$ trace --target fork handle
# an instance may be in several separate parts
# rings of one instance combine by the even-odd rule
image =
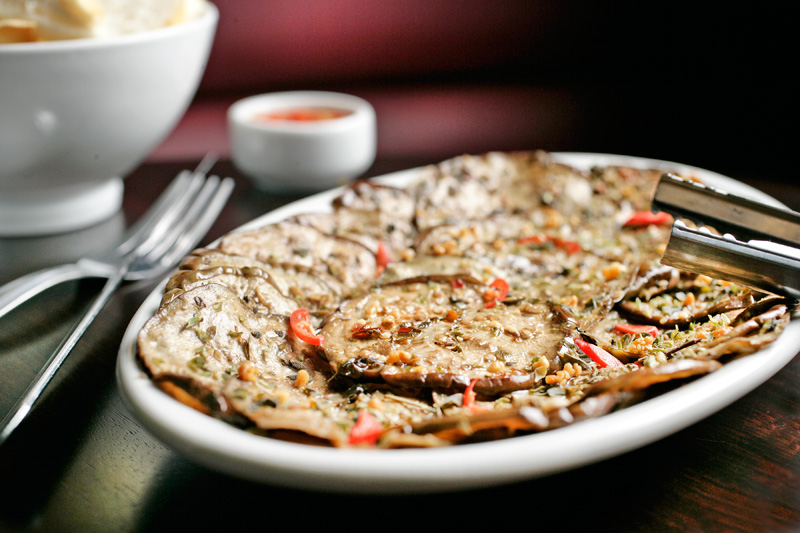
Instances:
[[[0,425],[0,445],[4,442],[27,415],[36,401],[77,342],[108,301],[116,289],[124,279],[125,270],[121,269],[109,278],[98,296],[78,323],[57,349],[50,357],[35,379],[29,386],[25,393],[17,402],[11,410],[3,419]]]
[[[0,318],[17,306],[43,291],[62,282],[84,278],[92,275],[81,265],[74,263],[55,266],[36,271],[11,281],[0,287]]]

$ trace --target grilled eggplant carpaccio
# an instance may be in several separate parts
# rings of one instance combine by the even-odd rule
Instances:
[[[327,446],[418,447],[444,446],[546,431],[620,409],[718,369],[733,357],[755,352],[775,340],[792,316],[796,302],[660,265],[672,220],[650,217],[649,202],[661,171],[610,166],[585,171],[552,162],[545,152],[517,152],[458,157],[424,169],[405,189],[360,180],[342,191],[325,213],[308,213],[256,229],[229,233],[214,249],[198,249],[185,259],[166,285],[161,306],[138,334],[139,359],[156,384],[173,397],[207,414],[265,436]]]

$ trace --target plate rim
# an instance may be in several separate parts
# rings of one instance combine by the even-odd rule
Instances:
[[[483,443],[431,449],[372,450],[326,448],[279,441],[255,435],[191,409],[161,392],[139,367],[136,351],[137,333],[159,305],[164,282],[160,282],[139,307],[125,330],[117,358],[116,380],[123,402],[145,428],[162,442],[197,463],[235,477],[299,489],[347,493],[391,494],[426,493],[487,487],[531,479],[576,468],[631,451],[679,431],[723,409],[767,381],[795,357],[800,340],[800,321],[791,323],[773,344],[761,351],[730,362],[717,371],[657,397],[610,414],[551,431]],[[581,165],[593,161],[651,167],[657,165],[679,172],[694,172],[729,190],[777,205],[783,205],[767,194],[732,178],[701,168],[668,161],[624,155],[583,152],[551,152],[554,161]],[[323,211],[344,187],[338,187],[291,203],[260,216],[230,231],[240,231],[271,223],[294,214],[310,212],[307,205]],[[384,183],[400,183],[415,176],[424,166],[382,175],[372,179]]]

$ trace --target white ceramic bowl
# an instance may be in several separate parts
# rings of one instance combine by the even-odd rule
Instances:
[[[232,159],[237,168],[263,190],[280,193],[308,193],[324,190],[346,183],[366,171],[374,161],[376,150],[376,118],[374,109],[367,101],[352,95],[321,91],[293,91],[257,95],[233,103],[228,112],[228,119]],[[346,112],[344,116],[319,120],[265,120],[258,118],[271,113],[308,108],[336,109]]]
[[[115,214],[121,206],[124,176],[139,164],[172,130],[185,112],[197,89],[209,55],[219,14],[216,7],[209,4],[203,16],[174,26],[112,38],[24,43],[0,45],[0,236],[16,236],[58,233],[89,226]]]

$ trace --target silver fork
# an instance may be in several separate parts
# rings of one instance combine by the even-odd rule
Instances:
[[[112,251],[103,251],[84,257],[73,263],[59,265],[42,269],[23,276],[0,287],[0,318],[4,315],[42,291],[65,281],[88,278],[110,278],[115,272],[118,261],[131,251],[146,236],[157,230],[163,232],[167,230],[166,226],[156,227],[158,222],[168,211],[178,214],[174,207],[177,202],[188,200],[190,193],[198,189],[206,175],[217,160],[213,155],[207,155],[193,172],[186,170],[179,174],[142,217],[127,230],[120,245]],[[154,277],[158,272],[139,269],[125,273],[125,280],[139,280]]]
[[[108,278],[100,293],[81,319],[53,354],[23,395],[0,423],[0,445],[4,442],[26,416],[69,353],[119,285],[125,280],[142,279],[165,272],[195,247],[216,219],[227,200],[233,187],[233,180],[229,178],[221,179],[215,176],[204,178],[205,169],[201,168],[193,173],[181,173],[165,191],[136,225],[129,238],[111,254],[105,257],[89,258],[77,262],[78,267],[66,271],[62,280],[91,275]],[[63,278],[65,274],[73,277]]]

